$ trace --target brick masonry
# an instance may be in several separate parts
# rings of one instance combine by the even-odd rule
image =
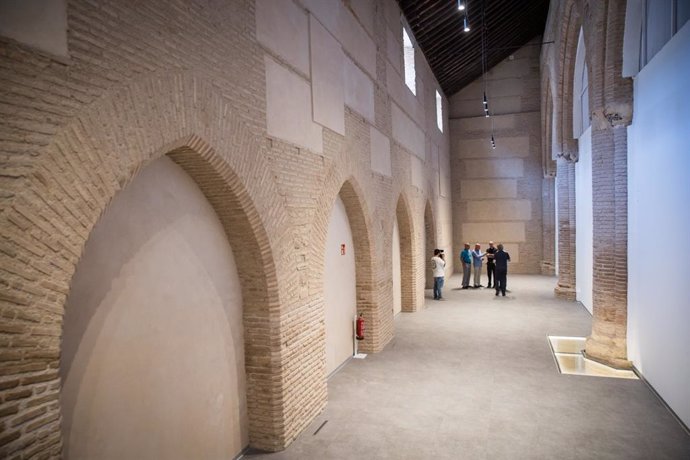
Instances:
[[[90,232],[113,198],[150,161],[167,154],[195,179],[224,224],[238,264],[243,293],[250,445],[273,451],[285,448],[324,407],[327,400],[324,345],[323,257],[330,210],[338,194],[345,202],[356,245],[358,298],[370,333],[361,348],[377,353],[393,338],[392,289],[390,258],[393,219],[397,218],[401,230],[404,311],[415,311],[423,306],[427,253],[431,244],[451,250],[450,197],[440,197],[439,172],[449,151],[448,135],[430,131],[436,120],[429,117],[421,128],[439,149],[429,148],[415,184],[411,175],[413,154],[391,139],[391,177],[372,172],[370,157],[370,126],[392,139],[391,100],[387,86],[387,34],[397,7],[393,0],[378,0],[372,10],[376,51],[373,123],[346,107],[344,136],[323,127],[323,154],[266,135],[266,51],[256,40],[254,2],[249,0],[184,2],[180,0],[127,3],[74,0],[67,6],[69,59],[58,59],[0,36],[0,168],[0,319],[0,455],[4,458],[60,457],[59,359],[63,309],[73,275]],[[422,107],[426,113],[434,113],[435,80],[418,52]],[[356,5],[345,1],[344,6],[356,14]]]
[[[551,106],[554,138],[549,146],[553,157],[558,157],[557,167],[559,254],[559,280],[556,294],[561,297],[575,300],[575,211],[574,164],[577,160],[577,143],[572,134],[572,96],[574,65],[579,29],[583,28],[589,76],[590,116],[592,122],[593,214],[594,261],[593,272],[593,322],[592,335],[587,339],[586,352],[589,357],[617,367],[629,367],[626,346],[627,311],[627,134],[626,127],[632,119],[632,79],[622,78],[622,53],[626,2],[622,0],[587,2],[576,0],[552,1],[544,35],[555,39],[555,44],[543,48],[541,57],[542,81],[547,82],[549,91],[542,91],[542,103]],[[551,102],[545,101],[551,93],[554,97]],[[543,138],[547,138],[550,134],[545,132]]]

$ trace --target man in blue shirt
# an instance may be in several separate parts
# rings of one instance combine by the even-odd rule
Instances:
[[[486,254],[481,251],[481,245],[478,243],[475,244],[475,249],[471,252],[473,260],[474,279],[474,283],[473,287],[478,288],[482,287],[481,282],[481,274],[483,258]]]
[[[469,243],[464,243],[464,250],[460,254],[460,258],[463,270],[463,274],[462,289],[469,289],[470,276],[472,268],[472,257]]]

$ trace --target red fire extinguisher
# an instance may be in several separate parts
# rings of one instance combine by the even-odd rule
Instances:
[[[363,340],[364,338],[365,325],[364,320],[362,314],[360,314],[356,321],[356,339],[359,340]]]

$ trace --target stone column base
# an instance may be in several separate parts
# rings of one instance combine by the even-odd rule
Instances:
[[[556,298],[572,301],[576,301],[576,293],[574,288],[569,286],[563,286],[559,284],[554,290]]]
[[[627,370],[632,370],[632,362],[627,359],[625,349],[622,350],[613,343],[602,343],[590,336],[586,341],[585,349],[583,353],[586,358],[616,369]]]

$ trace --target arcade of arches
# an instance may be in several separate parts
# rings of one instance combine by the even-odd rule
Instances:
[[[552,0],[544,32],[456,94],[444,94],[421,49],[402,45],[407,24],[395,0],[273,0],[107,2],[26,0],[0,3],[0,458],[233,458],[250,448],[273,452],[285,450],[322,412],[330,399],[328,378],[352,363],[354,319],[361,315],[367,328],[357,350],[377,357],[395,341],[398,319],[412,320],[432,304],[430,258],[435,247],[447,254],[446,280],[460,269],[456,258],[464,242],[503,241],[512,258],[510,272],[554,281],[552,296],[591,313],[591,329],[583,353],[587,358],[616,368],[635,369],[682,425],[690,425],[690,311],[684,291],[683,248],[690,246],[687,173],[690,168],[690,98],[685,86],[690,79],[690,6],[683,0],[602,0]],[[489,125],[480,104],[485,84],[493,107]]]

